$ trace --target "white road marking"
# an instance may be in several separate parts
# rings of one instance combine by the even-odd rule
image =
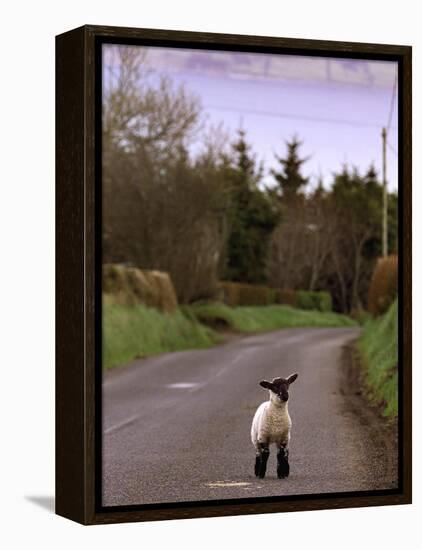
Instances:
[[[179,383],[168,384],[164,387],[172,389],[185,389],[194,388],[200,385],[197,383],[181,382]]]
[[[258,348],[254,347],[246,349],[240,352],[229,362],[220,368],[214,376],[214,378],[220,376],[228,369],[235,364],[236,364],[240,361],[246,356],[257,351]]]
[[[108,434],[128,425],[134,422],[140,418],[138,414],[127,419],[108,428],[104,430],[103,434]]]
[[[216,488],[235,487],[245,487],[251,485],[251,483],[247,482],[241,482],[221,481],[217,481],[215,482],[207,483],[206,485],[212,488]]]
[[[201,388],[205,385],[213,380],[217,377],[221,376],[224,372],[232,366],[240,361],[246,356],[257,351],[258,348],[254,347],[239,352],[233,359],[222,366],[210,379],[203,383],[194,383],[184,382],[169,384],[164,387],[171,388],[190,389],[190,392],[194,392]]]

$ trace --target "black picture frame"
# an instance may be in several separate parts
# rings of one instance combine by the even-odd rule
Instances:
[[[412,470],[411,333],[411,197],[412,49],[408,46],[341,42],[97,26],[87,25],[56,36],[56,370],[56,513],[83,524],[94,524],[249,514],[402,504],[411,503]],[[390,60],[398,62],[399,134],[399,282],[401,298],[399,304],[399,347],[402,367],[399,380],[399,489],[371,492],[298,496],[242,500],[113,507],[105,509],[101,506],[101,423],[101,109],[101,86],[100,48],[103,43],[137,44],[187,48],[294,54],[366,59]]]

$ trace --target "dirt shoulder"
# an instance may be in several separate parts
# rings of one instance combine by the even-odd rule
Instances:
[[[366,391],[363,380],[361,358],[356,346],[356,342],[346,344],[343,348],[341,361],[342,371],[340,391],[344,397],[344,415],[353,415],[357,418],[361,426],[362,438],[368,450],[368,461],[372,461],[375,466],[375,471],[380,471],[384,477],[391,480],[392,486],[398,486],[398,423],[397,418],[391,419],[382,416],[382,408],[372,405],[366,397]]]

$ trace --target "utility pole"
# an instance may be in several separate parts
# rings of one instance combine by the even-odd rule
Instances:
[[[386,164],[386,155],[387,135],[387,131],[385,127],[382,130],[382,149],[383,159],[382,168],[383,172],[382,176],[383,184],[383,205],[382,212],[383,210],[382,219],[382,254],[385,258],[388,254],[388,200],[387,187]]]

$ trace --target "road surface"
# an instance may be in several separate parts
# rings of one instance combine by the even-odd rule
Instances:
[[[343,346],[357,337],[359,328],[322,329],[290,329],[236,339],[224,345],[210,349],[178,352],[135,361],[131,365],[106,373],[103,384],[103,502],[105,506],[287,495],[311,494],[393,488],[397,486],[395,446],[379,418],[366,407],[363,398],[355,396],[354,380],[346,377],[342,353]],[[272,447],[265,480],[256,479],[253,473],[255,456],[250,439],[250,425],[256,408],[269,394],[257,384],[262,379],[288,375],[294,372],[300,375],[290,390],[289,409],[293,424],[290,447],[290,478],[279,480],[276,475],[276,452]]]

